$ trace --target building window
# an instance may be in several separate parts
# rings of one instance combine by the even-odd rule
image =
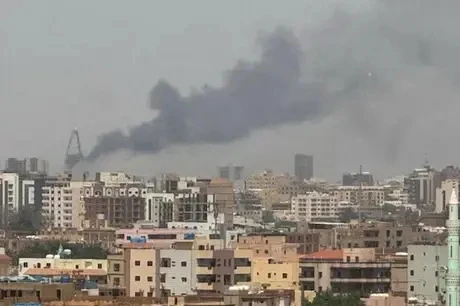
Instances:
[[[147,261],[147,266],[153,266],[153,262],[151,261]]]
[[[140,281],[140,276],[135,276],[135,281]]]
[[[414,255],[412,255],[414,254],[410,255],[410,260],[413,261],[414,259]]]
[[[187,266],[187,262],[186,261],[182,261],[181,264],[182,267],[186,267]]]
[[[351,262],[351,257],[349,256],[346,257],[346,262]]]
[[[28,268],[28,262],[24,262],[23,265],[24,268]]]
[[[152,282],[153,281],[153,277],[152,276],[148,276],[147,279],[148,282]]]
[[[120,270],[120,264],[116,263],[115,263],[113,267],[114,267],[114,271],[117,272],[121,271]]]
[[[438,292],[439,289],[438,286],[435,286],[435,292]]]
[[[319,278],[322,278],[322,272],[319,272],[318,275]]]
[[[118,277],[114,277],[113,281],[113,285],[115,286],[119,286],[120,284],[120,278]]]
[[[135,266],[140,266],[140,261],[135,261]]]
[[[269,253],[268,250],[265,250],[264,253],[267,254]]]
[[[268,278],[271,278],[271,273],[268,273]]]
[[[41,268],[41,263],[37,263],[37,268]],[[77,267],[77,269],[78,269],[78,268]]]
[[[438,275],[438,271],[435,271],[435,277],[439,276]]]
[[[355,258],[355,262],[359,262],[359,257],[357,255]]]
[[[181,278],[182,282],[187,282],[187,278],[185,277],[183,277]]]
[[[410,291],[413,292],[414,290],[414,286],[412,284],[410,287]]]
[[[438,262],[439,260],[439,256],[437,254],[435,257],[435,261]]]
[[[102,264],[100,262],[98,265],[98,269],[102,269]]]
[[[50,268],[51,267],[51,263],[46,263],[46,268]]]
[[[287,273],[283,273],[282,275],[283,279],[287,279],[288,275]]]
[[[410,270],[410,275],[413,276],[414,276],[414,270]]]

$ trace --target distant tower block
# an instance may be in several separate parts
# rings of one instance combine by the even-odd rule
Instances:
[[[75,165],[82,161],[83,161],[84,157],[81,148],[81,146],[79,134],[77,129],[74,129],[71,134],[68,145],[65,158],[65,166],[67,170],[71,170]]]

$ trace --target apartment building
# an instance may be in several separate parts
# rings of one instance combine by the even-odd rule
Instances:
[[[112,254],[108,255],[107,259],[108,265],[107,278],[107,282],[108,292],[112,292],[112,296],[121,296],[126,295],[125,274],[125,258],[122,252],[118,254]]]
[[[55,228],[73,228],[82,229],[83,227],[84,215],[84,203],[81,197],[81,192],[86,183],[85,182],[73,181],[66,177],[57,177],[48,179],[42,189],[42,214],[43,222],[48,229]]]
[[[249,248],[235,248],[234,251],[234,264],[235,268],[234,273],[234,280],[235,284],[244,283],[250,283],[252,280],[252,268],[253,250]]]
[[[314,253],[306,255],[300,258],[300,281],[302,289],[320,292],[330,289],[332,292],[345,294],[350,293],[354,293],[358,294],[362,297],[368,297],[373,293],[389,292],[391,287],[391,262],[378,259],[373,248],[366,249],[354,248],[352,249],[327,249]]]
[[[410,244],[408,247],[408,277],[407,275],[408,282],[407,299],[414,298],[428,302],[435,303],[441,301],[446,291],[446,279],[448,259],[448,249],[447,245],[430,242],[420,242],[416,244]]]
[[[106,275],[108,268],[108,264],[107,260],[103,259],[75,259],[61,258],[58,256],[49,255],[45,258],[19,258],[18,265],[18,273],[20,276],[29,274],[31,269],[55,269],[78,270],[85,270],[90,273],[94,270],[99,270],[102,275]]]
[[[188,241],[178,241],[174,242],[171,248],[160,250],[161,261],[160,264],[160,280],[163,291],[168,295],[175,295],[194,294],[194,290],[197,286],[196,267],[195,256],[193,248],[194,243],[193,239]]]
[[[237,242],[236,249],[247,249],[252,250],[253,254],[252,257],[264,257],[273,258],[277,260],[281,260],[285,258],[297,257],[297,254],[305,254],[318,251],[320,242],[320,233],[315,233],[299,232],[297,233],[257,233],[240,235]]]
[[[357,206],[383,206],[385,201],[385,186],[337,186],[331,190],[333,195],[341,202],[349,202],[354,203],[359,205]]]
[[[327,193],[314,192],[310,192],[306,194],[296,196],[291,199],[291,213],[297,220],[304,221],[310,221],[316,219],[337,219],[348,209],[357,209],[358,205],[354,202],[346,201],[339,201],[338,197]]]
[[[229,230],[233,229],[233,215],[235,211],[236,213],[236,208],[233,182],[227,179],[221,178],[213,179],[206,186],[206,190],[208,197],[212,196],[218,214],[221,214],[223,218],[223,224],[225,229]]]
[[[165,220],[167,222],[167,218],[162,218],[165,214],[164,209],[171,205],[171,212],[172,210],[173,204],[175,200],[175,195],[172,193],[162,193],[148,192],[142,196],[145,200],[145,220],[150,222],[154,225],[158,227],[165,224]],[[169,221],[172,221],[172,215],[171,217]]]
[[[404,183],[406,190],[409,195],[409,204],[424,205],[435,205],[436,188],[440,187],[441,181],[441,176],[439,172],[438,172],[428,165],[427,164],[424,168],[414,169]]]
[[[283,195],[278,192],[278,188],[282,186],[286,186],[291,184],[294,180],[294,178],[286,174],[275,174],[272,169],[267,169],[261,173],[249,176],[246,181],[246,190],[252,190],[257,191],[258,195],[261,197],[262,203],[265,209],[271,210],[272,205],[280,202],[289,200],[289,196],[287,193]]]
[[[453,190],[457,190],[458,194],[459,197],[460,195],[460,179],[447,179],[443,181],[442,180],[440,187],[436,188],[435,208],[435,212],[437,213],[441,213],[446,211],[447,206],[448,202],[448,198],[452,193]]]
[[[152,244],[133,243],[124,247],[123,251],[124,259],[124,268],[125,276],[124,283],[126,287],[126,295],[130,297],[158,297],[162,296],[162,288],[160,284],[160,249],[156,249]]]
[[[252,281],[264,285],[271,289],[279,289],[294,290],[299,287],[299,263],[298,258],[294,257],[289,259],[280,260],[276,260],[272,258],[261,257],[257,257],[252,259]]]
[[[148,192],[146,187],[138,184],[132,185],[105,185],[99,182],[95,182],[90,186],[84,186],[83,192],[85,211],[85,219],[94,222],[99,219],[102,214],[110,227],[126,227],[141,220],[145,220],[145,207],[146,200],[143,196]]]

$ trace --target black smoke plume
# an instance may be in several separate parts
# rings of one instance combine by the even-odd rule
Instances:
[[[354,133],[373,142],[389,160],[396,158],[405,140],[405,132],[409,131],[414,110],[422,105],[404,103],[398,88],[403,82],[414,82],[415,88],[420,75],[427,71],[458,87],[460,83],[460,33],[456,24],[460,1],[373,1],[368,9],[357,12],[338,10],[327,21],[316,27],[308,29],[299,40],[289,29],[279,28],[260,39],[261,57],[256,62],[240,61],[224,75],[223,87],[217,88],[206,86],[199,92],[184,96],[165,80],[160,80],[150,93],[150,108],[158,114],[153,120],[139,124],[127,133],[115,131],[102,135],[87,159],[92,160],[125,148],[140,153],[155,153],[170,146],[206,143],[210,144],[227,143],[246,137],[256,130],[317,119],[338,112],[347,114]],[[393,116],[384,118],[381,111],[389,107]]]

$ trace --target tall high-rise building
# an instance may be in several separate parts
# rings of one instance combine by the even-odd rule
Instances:
[[[460,221],[458,217],[459,205],[455,189],[453,190],[450,197],[449,204],[449,217],[446,223],[448,234],[448,250],[449,254],[448,259],[448,263],[446,279],[447,284],[446,289],[447,296],[446,305],[459,305],[460,301],[460,257],[459,250],[460,252],[459,243],[460,242],[459,235]]]
[[[219,166],[218,169],[218,177],[220,178],[227,179],[231,181],[235,181],[242,180],[243,178],[243,174],[244,168],[243,166],[231,165],[228,165],[224,166]]]
[[[294,160],[294,172],[296,177],[300,180],[311,179],[314,175],[314,167],[313,156],[311,155],[300,154],[296,154]]]

